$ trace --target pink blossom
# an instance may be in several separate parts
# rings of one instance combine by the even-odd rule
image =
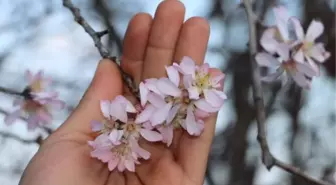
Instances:
[[[296,34],[298,38],[297,44],[295,48],[294,57],[295,61],[303,63],[304,62],[308,62],[315,70],[319,72],[319,68],[318,66],[314,61],[321,63],[325,61],[330,57],[330,53],[326,51],[323,45],[323,43],[315,43],[316,38],[317,38],[323,34],[324,28],[322,22],[314,20],[311,22],[308,28],[306,35],[305,34],[300,22],[295,19],[291,22],[293,22]]]
[[[110,171],[116,169],[120,172],[127,170],[135,173],[135,164],[141,164],[137,159],[142,158],[147,160],[150,156],[150,153],[139,146],[138,142],[134,139],[130,139],[126,142],[119,143],[118,145],[113,144],[110,139],[108,135],[102,134],[97,137],[94,141],[88,141],[89,145],[94,149],[91,152],[91,156],[98,159],[107,164]]]
[[[312,77],[317,75],[317,73],[309,64],[305,63],[300,63],[290,58],[289,53],[289,49],[286,45],[282,45],[283,47],[279,51],[280,58],[275,58],[271,55],[263,52],[256,55],[256,59],[257,63],[261,66],[264,66],[276,69],[276,72],[262,78],[263,81],[265,81],[269,82],[274,81],[280,77],[283,78],[283,83],[287,82],[288,77],[290,77],[300,86],[304,88],[310,88],[311,84],[311,80],[306,77]]]

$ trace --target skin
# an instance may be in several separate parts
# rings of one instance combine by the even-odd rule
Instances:
[[[208,155],[214,134],[215,123],[217,115],[212,116],[206,120],[206,126],[202,135],[198,137],[193,137],[180,130],[175,131],[173,144],[169,148],[160,143],[148,143],[140,140],[140,145],[151,153],[150,161],[141,160],[142,165],[136,165],[136,173],[128,172],[121,173],[116,171],[110,172],[105,164],[89,156],[91,150],[86,141],[95,139],[90,130],[90,121],[102,119],[99,102],[103,99],[112,99],[117,95],[122,94],[129,95],[123,86],[117,67],[111,61],[104,59],[98,65],[94,78],[78,106],[60,128],[47,138],[29,164],[22,177],[19,185],[72,185],[76,184],[85,185],[159,185],[199,185],[203,184]],[[181,2],[174,0],[165,0],[158,7],[154,18],[145,13],[140,13],[134,16],[130,22],[125,36],[121,68],[134,77],[137,83],[146,78],[166,76],[164,65],[169,65],[174,61],[180,61],[183,56],[190,56],[200,65],[204,60],[210,31],[209,25],[205,19],[198,17],[194,17],[184,22],[185,7]]]

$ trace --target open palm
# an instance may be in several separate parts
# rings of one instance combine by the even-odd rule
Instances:
[[[204,174],[215,125],[216,114],[206,120],[204,133],[199,137],[193,137],[179,130],[175,130],[173,143],[169,148],[162,144],[141,142],[140,145],[151,153],[151,158],[146,161],[141,161],[141,165],[136,165],[136,172],[125,172],[121,173],[117,171],[110,172],[105,164],[90,156],[91,149],[86,142],[93,139],[90,127],[90,121],[102,119],[99,102],[102,99],[113,99],[116,95],[125,94],[120,75],[114,63],[108,60],[102,60],[98,65],[94,79],[77,108],[59,129],[45,141],[26,169],[20,182],[21,185],[119,185],[127,184],[134,185],[142,184],[149,185],[164,185],[168,184],[181,185],[203,185]],[[199,65],[203,62],[205,55],[209,34],[209,26],[205,19],[195,17],[188,20],[184,23],[185,8],[181,2],[174,0],[166,0],[159,5],[154,20],[149,14],[141,13],[135,15],[129,24],[125,38],[121,66],[128,74],[129,72],[138,84],[142,79],[153,77],[160,77],[165,75],[165,65],[169,65],[174,61],[179,61],[184,56],[191,56]]]

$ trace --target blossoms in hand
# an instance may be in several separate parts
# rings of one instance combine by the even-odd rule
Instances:
[[[51,122],[52,118],[50,111],[51,108],[61,109],[65,106],[64,102],[58,99],[58,92],[50,92],[46,91],[46,87],[52,82],[49,79],[43,78],[43,72],[39,71],[35,76],[30,71],[26,71],[25,77],[27,80],[29,85],[27,86],[21,94],[21,96],[15,99],[13,105],[18,108],[13,112],[7,115],[4,121],[7,125],[11,125],[15,120],[21,116],[27,118],[27,124],[28,130],[33,130],[38,127],[47,124]]]
[[[295,81],[300,86],[304,88],[310,88],[312,79],[314,76],[319,76],[320,72],[319,67],[316,63],[323,63],[330,57],[330,53],[325,50],[323,43],[319,43],[315,41],[324,31],[324,26],[320,21],[314,20],[311,22],[305,34],[300,22],[296,17],[289,16],[285,7],[279,6],[274,9],[276,20],[276,25],[265,30],[260,40],[260,45],[269,53],[261,52],[256,55],[256,61],[259,65],[268,67],[275,68],[276,72],[262,78],[262,80],[269,82],[277,79],[281,76],[283,84],[287,83],[289,77]],[[294,29],[294,33],[292,34],[290,29]],[[279,56],[275,58],[275,53]]]
[[[129,171],[135,171],[135,164],[140,164],[139,159],[149,159],[150,153],[139,146],[138,142],[141,137],[150,142],[156,142],[160,141],[170,146],[172,142],[174,129],[181,128],[187,131],[190,135],[199,136],[202,132],[204,128],[204,119],[212,113],[219,111],[224,102],[227,97],[223,91],[224,74],[219,70],[214,68],[210,68],[208,64],[197,66],[193,60],[188,57],[184,57],[179,64],[175,63],[171,66],[166,66],[167,77],[146,79],[139,84],[140,96],[140,103],[134,106],[131,102],[124,97],[120,95],[111,101],[107,100],[101,100],[101,110],[105,119],[98,121],[91,121],[92,131],[99,133],[95,140],[88,142],[93,149],[91,156],[98,159],[107,164],[110,171],[116,169],[121,172],[126,169]]]

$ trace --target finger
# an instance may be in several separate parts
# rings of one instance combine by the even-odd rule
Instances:
[[[174,61],[180,61],[184,56],[188,56],[192,58],[196,63],[198,65],[202,64],[204,60],[208,42],[210,31],[208,22],[204,19],[199,17],[193,17],[188,20],[184,23],[176,49],[176,53],[174,57]],[[174,136],[173,141],[171,147],[175,155],[177,154],[179,143],[180,138],[182,134],[182,130],[174,130]]]
[[[64,134],[65,133],[70,133],[74,134],[79,133],[84,135],[88,135],[91,133],[90,122],[93,120],[99,120],[103,119],[100,107],[100,100],[112,99],[116,96],[122,93],[122,82],[119,71],[115,63],[110,60],[105,59],[100,61],[96,70],[95,75],[90,85],[82,99],[77,107],[66,121],[61,126],[56,132]]]
[[[206,166],[208,153],[212,140],[215,119],[211,118],[205,123],[206,127],[204,131],[201,136],[197,137],[192,137],[184,131],[175,132],[177,133],[174,136],[175,139],[172,147],[175,148],[175,154],[177,161],[182,167],[187,175],[195,182],[203,183],[204,170]],[[175,60],[180,61],[183,56],[187,56],[191,57],[195,61],[197,65],[201,65],[204,60],[208,42],[210,31],[209,24],[204,18],[195,17],[188,20],[183,26],[177,48],[177,51],[175,56]]]
[[[129,74],[133,77],[136,84],[139,84],[141,76],[143,65],[144,58],[147,44],[148,44],[148,40],[150,28],[151,28],[152,18],[150,14],[143,13],[139,13],[132,18],[128,26],[125,36],[123,50],[123,54],[121,62],[121,66],[125,72]]]
[[[165,65],[168,65],[172,63],[176,43],[178,39],[178,36],[184,20],[184,16],[185,10],[184,5],[180,1],[172,0],[166,0],[161,3],[158,7],[155,16],[150,33],[149,40],[145,57],[142,79],[145,79],[153,77],[161,77],[165,75]]]

